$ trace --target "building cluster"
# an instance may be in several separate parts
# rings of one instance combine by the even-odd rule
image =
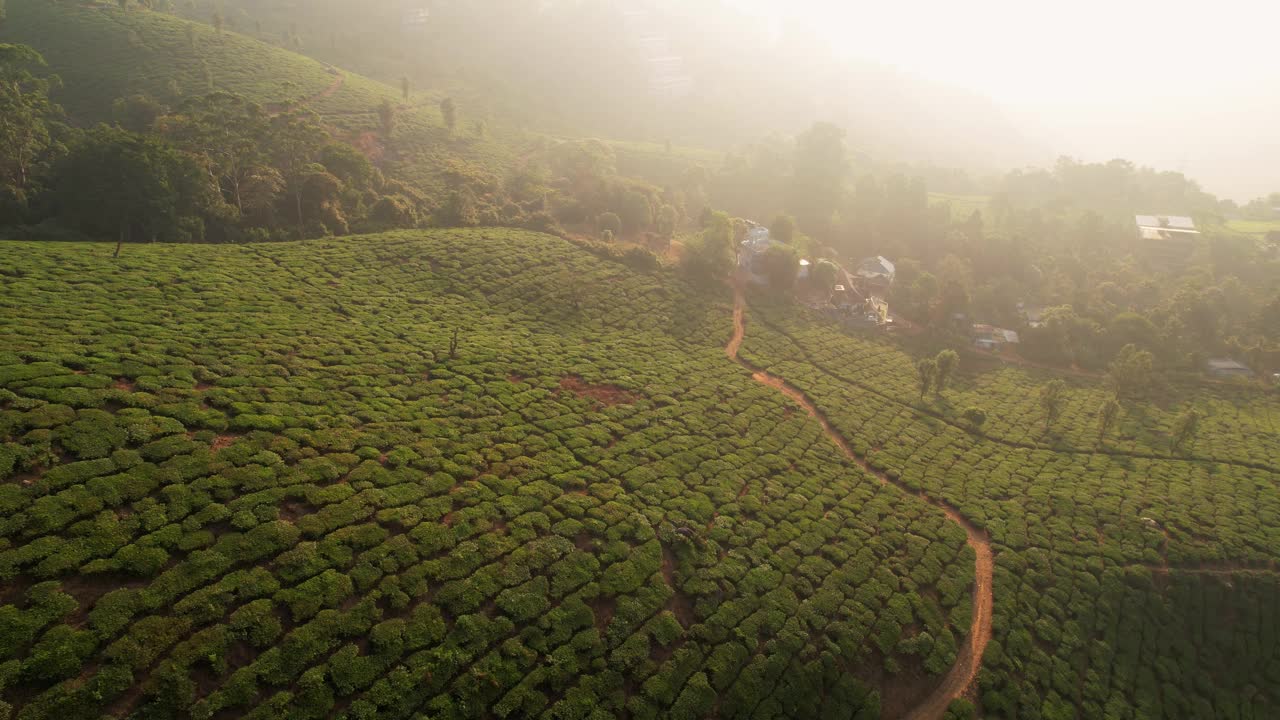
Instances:
[[[862,260],[852,273],[838,261],[828,257],[802,258],[799,263],[797,295],[801,302],[849,325],[872,328],[886,327],[892,323],[887,298],[894,281],[896,270],[893,262],[882,256]],[[740,245],[739,258],[740,267],[753,285],[768,286],[769,280],[764,268],[766,254],[770,247],[781,243],[772,237],[769,229],[757,223],[748,221],[746,234]],[[813,277],[818,262],[831,264],[836,268],[835,283],[828,287],[814,282]]]

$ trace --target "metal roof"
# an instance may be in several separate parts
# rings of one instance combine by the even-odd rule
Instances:
[[[1197,232],[1195,224],[1192,218],[1185,216],[1163,215],[1138,215],[1134,217],[1139,228],[1153,228],[1178,231]]]

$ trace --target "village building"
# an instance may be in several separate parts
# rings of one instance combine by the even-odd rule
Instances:
[[[986,324],[974,324],[972,328],[973,343],[976,348],[991,352],[997,352],[1006,346],[1020,344],[1018,332],[1001,328]]]
[[[1184,262],[1191,254],[1200,235],[1192,218],[1184,216],[1162,215],[1158,216],[1138,215],[1135,219],[1142,254],[1159,265],[1170,266]]]
[[[1235,360],[1227,358],[1221,358],[1219,359],[1210,359],[1207,363],[1207,370],[1210,376],[1217,378],[1252,378],[1255,374],[1249,367]]]
[[[856,272],[859,285],[867,294],[875,294],[882,295],[886,294],[893,284],[896,274],[896,268],[894,264],[882,255],[862,260]]]

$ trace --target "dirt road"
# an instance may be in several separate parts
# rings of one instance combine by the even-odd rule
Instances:
[[[943,717],[951,701],[964,695],[975,682],[981,666],[983,654],[992,634],[993,582],[993,556],[987,534],[973,525],[953,507],[942,501],[923,496],[896,482],[883,473],[871,468],[864,459],[855,454],[845,439],[802,392],[781,378],[756,368],[737,356],[745,333],[745,297],[742,282],[735,284],[735,298],[733,314],[734,332],[725,349],[729,358],[751,371],[755,380],[784,393],[818,421],[828,436],[848,458],[886,485],[894,486],[909,494],[918,496],[944,512],[949,519],[965,531],[968,545],[976,552],[972,616],[969,635],[958,653],[956,662],[940,684],[913,709],[903,716],[902,720],[937,720]]]

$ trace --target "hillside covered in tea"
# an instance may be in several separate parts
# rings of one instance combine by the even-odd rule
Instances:
[[[762,298],[737,301],[725,290],[698,290],[665,269],[643,273],[554,237],[504,230],[416,232],[301,244],[131,247],[115,261],[103,244],[0,244],[0,440],[0,637],[0,697],[12,718],[183,717],[916,717],[957,683],[988,717],[1270,717],[1278,706],[1276,481],[1268,402],[1200,431],[1229,434],[1254,426],[1241,445],[1171,451],[1145,438],[1161,432],[1157,411],[1098,445],[1071,409],[1046,440],[997,423],[978,432],[911,388],[911,367],[892,346],[862,343]],[[1031,377],[965,373],[941,397],[981,394],[1015,414]],[[1088,387],[1070,389],[1068,408],[1087,401]],[[967,718],[975,706],[958,699],[949,713]],[[868,378],[867,357],[884,366]]]

